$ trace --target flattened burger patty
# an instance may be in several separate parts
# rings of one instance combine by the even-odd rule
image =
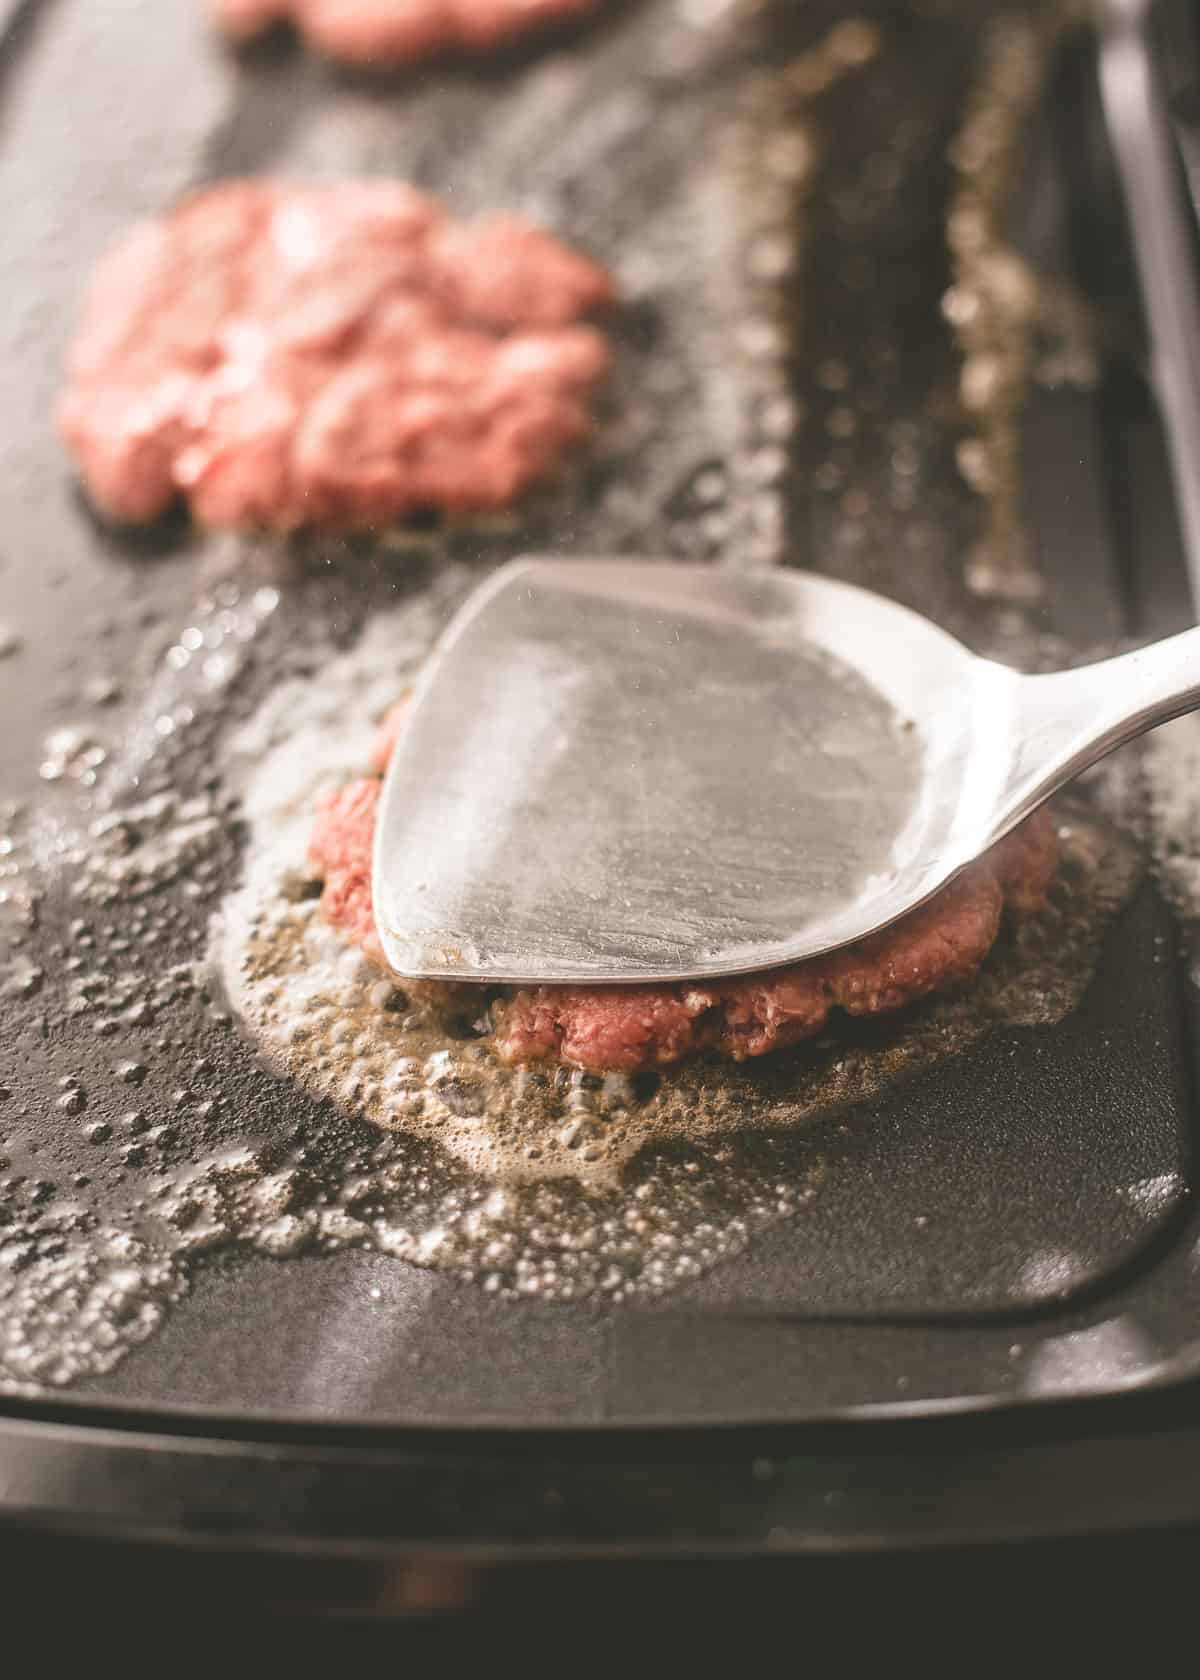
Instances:
[[[415,61],[447,49],[486,50],[556,21],[583,15],[593,9],[600,0],[211,0],[218,26],[234,40],[245,41],[280,23],[291,22],[314,48],[345,62],[386,67]]]
[[[188,198],[169,214],[135,227],[101,260],[69,358],[59,424],[94,501],[106,514],[128,523],[153,519],[183,492],[200,520],[217,526],[374,528],[428,507],[457,511],[499,509],[553,469],[590,430],[589,397],[609,366],[606,341],[581,318],[613,300],[613,284],[602,269],[519,217],[503,215],[457,224],[432,200],[397,182],[369,181],[307,186],[247,181],[226,183]]]
[[[642,985],[626,987],[551,986],[510,990],[493,1002],[494,1049],[503,1060],[515,1063],[557,1058],[594,1071],[660,1069],[701,1050],[713,1050],[741,1061],[799,1042],[821,1031],[836,1008],[856,1017],[888,1012],[974,977],[995,941],[1005,905],[1027,911],[1043,905],[1057,866],[1057,841],[1051,817],[1042,809],[921,908],[888,929],[844,950],[785,968],[710,984]],[[372,850],[381,782],[369,776],[321,796],[308,858],[314,876],[324,881],[320,911],[374,962],[384,963],[370,900]],[[398,711],[386,718],[371,760],[381,772],[394,742]],[[463,989],[424,982],[418,990],[425,1002],[460,1001]]]

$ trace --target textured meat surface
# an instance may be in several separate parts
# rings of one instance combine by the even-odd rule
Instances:
[[[456,225],[434,201],[397,182],[373,181],[321,186],[231,181],[192,196],[167,215],[135,227],[100,261],[70,353],[59,424],[94,501],[110,517],[129,522],[152,520],[183,492],[200,521],[221,526],[373,528],[426,508],[463,512],[500,509],[556,466],[590,430],[589,398],[609,366],[606,340],[581,317],[612,302],[613,287],[602,269],[519,217],[502,215]]]
[[[1035,910],[1043,906],[1058,867],[1058,845],[1054,826],[1044,807],[1023,823],[994,847],[990,856],[1007,902],[1019,910]]]
[[[505,1061],[526,1061],[553,1055],[589,1069],[635,1069],[666,1066],[697,1050],[714,1049],[738,1061],[760,1056],[811,1037],[825,1027],[835,1007],[859,1016],[888,1012],[973,977],[997,938],[1004,897],[993,868],[984,861],[958,879],[927,905],[880,934],[837,953],[786,968],[712,984],[618,988],[546,987],[519,991],[497,1005],[496,1050]]]
[[[347,62],[384,67],[410,62],[447,49],[485,50],[553,22],[582,15],[594,9],[600,0],[211,0],[218,25],[235,40],[247,40],[277,24],[290,21],[315,48]]]
[[[522,1063],[553,1057],[594,1071],[659,1069],[705,1049],[744,1061],[799,1042],[823,1030],[835,1009],[857,1017],[889,1012],[973,978],[996,941],[1005,904],[1026,911],[1042,906],[1057,866],[1057,839],[1052,819],[1043,808],[923,907],[880,933],[843,950],[793,966],[715,983],[618,987],[554,986],[515,989],[493,1002],[494,1050],[503,1060]],[[321,798],[310,848],[310,867],[324,882],[321,906],[323,916],[376,962],[383,961],[371,907],[371,858],[380,782],[367,777]],[[384,718],[372,754],[373,767],[382,772],[395,739],[403,701]],[[432,982],[419,987],[423,1000],[436,1002],[440,988]],[[447,999],[461,1000],[461,988],[446,988]]]
[[[323,881],[321,910],[327,921],[363,950],[372,961],[383,965],[385,961],[376,929],[371,887],[372,853],[381,782],[370,776],[319,795],[307,861],[315,877]]]

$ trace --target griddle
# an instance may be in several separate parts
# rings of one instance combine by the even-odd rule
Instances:
[[[1045,21],[1049,8],[866,3],[883,49],[823,90],[778,84],[777,67],[824,40],[843,12],[832,0],[766,4],[722,28],[720,9],[635,0],[485,67],[450,62],[382,81],[336,71],[278,39],[233,61],[213,44],[193,4],[28,0],[2,14],[0,130],[8,422],[0,456],[0,612],[25,645],[0,664],[0,788],[13,797],[78,797],[37,781],[46,732],[76,718],[87,679],[116,673],[131,697],[102,718],[113,737],[200,596],[272,583],[282,600],[225,697],[163,761],[167,778],[202,787],[216,734],[270,689],[451,562],[477,572],[529,547],[717,558],[774,541],[780,558],[891,593],[982,650],[1028,658],[1010,603],[971,591],[964,568],[983,514],[956,466],[958,356],[938,308],[947,286],[948,151],[1002,15]],[[1063,1533],[1200,1517],[1200,1436],[1187,1419],[1200,1370],[1200,1228],[1192,1193],[1196,1009],[1189,940],[1148,877],[1111,930],[1083,1006],[1056,1029],[1001,1029],[959,1058],[795,1142],[823,1160],[820,1195],[729,1263],[657,1302],[574,1306],[493,1300],[476,1288],[363,1251],[282,1261],[228,1251],[201,1258],[160,1330],[105,1374],[0,1400],[0,1508],[6,1518],[143,1534],[467,1552],[848,1548],[986,1534]],[[96,522],[75,488],[48,421],[72,308],[90,264],[115,230],[206,178],[261,171],[402,173],[466,211],[500,193],[624,270],[632,297],[617,323],[612,438],[505,529],[451,528],[409,548],[317,538],[278,549],[202,538],[178,518],[135,536]],[[1186,626],[1191,614],[1158,422],[1138,370],[1141,336],[1126,237],[1097,104],[1091,39],[1068,29],[1024,144],[1008,207],[1012,238],[1099,310],[1111,354],[1094,390],[1034,388],[1022,414],[1025,526],[1045,592],[1035,620],[1043,645],[1069,657]],[[47,1183],[94,1173],[101,1156],[63,1116],[64,1079],[87,1087],[89,1122],[114,1123],[132,1101],[111,1070],[125,1057],[149,1065],[135,1102],[176,1161],[303,1125],[334,1150],[362,1135],[276,1078],[201,990],[167,1003],[151,1027],[97,1042],[87,1021],[56,1008],[53,976],[5,996],[0,1136],[35,1145]],[[788,393],[805,411],[781,478],[782,531],[760,496],[763,442],[747,419],[761,337],[717,334],[707,362],[679,334],[736,325],[739,249],[704,205],[753,176],[780,99],[800,114],[820,169],[790,186],[793,278],[777,285]],[[197,957],[211,909],[238,871],[241,836],[233,804],[206,890],[159,889],[151,973]],[[49,894],[25,956],[52,970],[79,937],[69,893]],[[656,392],[645,430],[629,443],[613,417],[641,389]],[[896,439],[919,465],[916,498],[892,496]],[[667,251],[667,286],[638,289],[638,265]],[[721,521],[707,497],[715,468],[734,486]],[[228,1099],[203,1115],[197,1081]]]

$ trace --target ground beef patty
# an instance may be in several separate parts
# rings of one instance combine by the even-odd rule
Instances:
[[[245,41],[280,23],[291,22],[312,45],[326,54],[350,63],[388,67],[410,62],[447,49],[487,50],[560,19],[567,19],[590,12],[600,0],[211,0],[217,23],[233,40]]]
[[[552,986],[508,990],[492,1001],[495,1052],[506,1062],[524,1062],[553,1057],[596,1071],[652,1069],[670,1065],[699,1050],[713,1050],[739,1060],[757,1057],[817,1034],[836,1008],[856,1017],[887,1012],[973,977],[995,942],[1005,904],[1027,911],[1043,904],[1057,866],[1057,842],[1052,819],[1042,809],[924,906],[877,935],[833,954],[765,973],[713,983],[614,987]],[[371,892],[372,849],[381,782],[369,776],[323,795],[319,802],[308,858],[314,876],[324,881],[321,914],[376,963],[384,964],[373,915]],[[416,990],[422,1002],[460,1007],[465,988],[423,983]],[[372,763],[381,772],[395,739],[396,711],[382,725]]]
[[[70,356],[59,422],[95,503],[118,521],[150,521],[183,492],[200,520],[217,526],[373,528],[426,508],[462,511],[499,509],[548,472],[590,430],[589,397],[609,364],[605,339],[580,318],[613,300],[613,286],[603,270],[519,217],[503,215],[457,224],[433,201],[400,183],[377,181],[304,186],[245,181],[204,190],[124,236],[99,264]]]

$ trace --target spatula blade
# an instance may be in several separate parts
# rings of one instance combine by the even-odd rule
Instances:
[[[809,639],[814,617],[824,620],[862,592],[795,575],[640,562],[530,560],[509,565],[471,598],[446,633],[415,692],[387,775],[376,841],[375,912],[388,962],[401,975],[489,981],[619,982],[741,970],[786,960],[812,911],[854,897],[886,870],[912,819],[921,748],[885,696],[854,671]],[[836,821],[839,791],[867,781],[875,820],[848,833]]]

